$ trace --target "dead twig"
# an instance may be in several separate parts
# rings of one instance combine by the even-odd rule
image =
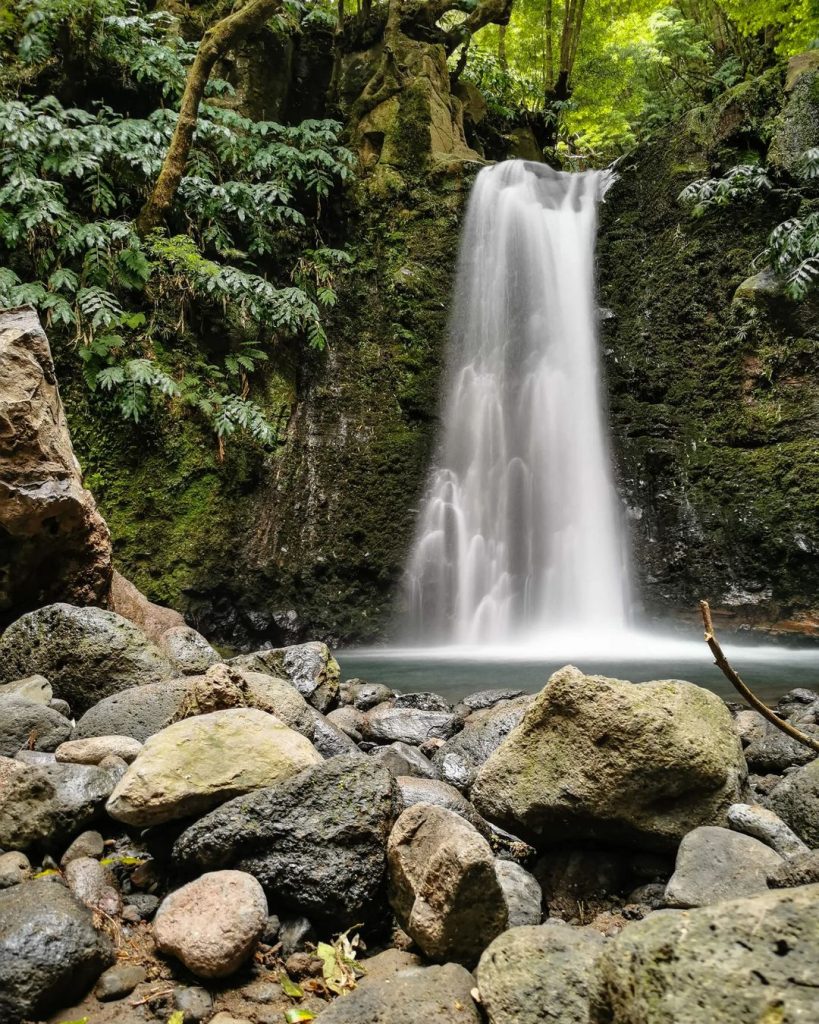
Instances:
[[[705,640],[714,656],[715,663],[732,685],[751,706],[776,727],[798,742],[819,753],[819,741],[803,733],[777,715],[754,694],[730,665],[715,635],[709,604],[704,600],[699,603],[705,631]]]

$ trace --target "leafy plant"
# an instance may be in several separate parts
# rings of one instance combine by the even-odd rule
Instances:
[[[772,184],[764,168],[759,165],[744,164],[733,167],[720,178],[699,179],[687,185],[679,195],[678,200],[683,206],[689,207],[693,217],[700,217],[711,208],[727,206],[735,202],[755,199],[772,188]]]
[[[784,281],[787,294],[795,300],[803,300],[819,282],[819,213],[812,213],[803,218],[794,217],[780,224],[772,231],[764,255],[777,276]]]

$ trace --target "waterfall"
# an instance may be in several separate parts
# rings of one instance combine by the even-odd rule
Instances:
[[[596,635],[626,626],[629,602],[627,562],[611,470],[600,390],[594,270],[596,211],[607,172],[558,173],[543,165],[515,160],[482,169],[472,189],[462,237],[450,331],[447,386],[442,413],[442,435],[421,508],[407,575],[411,635],[416,641],[459,644],[538,642],[564,632]]]

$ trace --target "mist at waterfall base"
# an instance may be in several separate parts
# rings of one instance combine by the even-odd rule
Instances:
[[[406,574],[406,614],[400,626],[400,647],[340,653],[345,677],[359,676],[403,690],[431,690],[456,699],[480,688],[504,686],[540,690],[551,671],[570,661],[585,671],[629,679],[686,678],[726,695],[733,692],[716,667],[695,625],[687,638],[638,630],[630,615],[633,599],[622,507],[615,490],[600,376],[594,257],[598,204],[610,179],[609,172],[560,173],[542,165],[515,160],[482,169],[473,187],[463,228],[452,311],[441,434],[420,510]],[[819,650],[732,642],[726,649],[763,698],[771,700],[794,686],[819,686]]]

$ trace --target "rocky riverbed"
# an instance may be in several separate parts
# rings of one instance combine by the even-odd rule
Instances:
[[[0,636],[0,1022],[285,1024],[316,1019],[324,1024],[679,1024],[819,1021],[819,761],[762,718],[687,682],[667,680],[637,685],[562,668],[535,695],[502,688],[472,693],[454,706],[434,693],[399,693],[362,680],[344,680],[328,647],[316,642],[224,659],[201,635],[174,619],[124,618],[110,611],[55,603],[21,617]],[[808,734],[819,735],[819,693],[795,689],[780,701],[777,712]]]

